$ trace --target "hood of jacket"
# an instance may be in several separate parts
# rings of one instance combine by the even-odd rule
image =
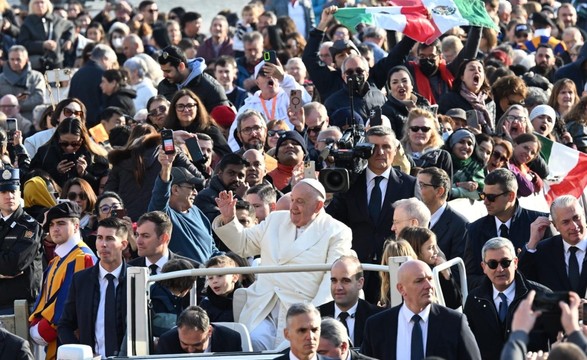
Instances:
[[[181,83],[177,85],[178,90],[183,88],[189,84],[192,80],[203,73],[206,68],[206,64],[204,58],[199,57],[190,60],[189,59],[187,65],[190,70],[190,73],[186,79]]]

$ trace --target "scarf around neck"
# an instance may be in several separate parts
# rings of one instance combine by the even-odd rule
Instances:
[[[493,129],[491,118],[485,102],[489,96],[485,92],[481,91],[477,94],[472,92],[462,83],[461,85],[460,94],[466,101],[470,103],[473,109],[477,113],[477,117],[482,128],[488,126],[492,131]]]

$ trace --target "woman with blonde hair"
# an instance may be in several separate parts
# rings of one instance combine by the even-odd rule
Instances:
[[[389,239],[384,242],[381,265],[388,265],[388,261],[389,257],[408,256],[414,259],[419,258],[409,243],[405,240],[399,239],[400,240]],[[388,308],[391,307],[390,296],[390,281],[389,272],[380,272],[379,274],[381,279],[380,292],[380,298],[377,306]]]
[[[434,115],[430,111],[419,108],[414,108],[409,112],[407,121],[404,126],[404,137],[400,140],[406,155],[412,158],[416,166],[420,168],[437,167],[445,170],[451,179],[453,174],[453,166],[451,157],[449,152],[440,148],[445,144],[439,132],[437,121]]]

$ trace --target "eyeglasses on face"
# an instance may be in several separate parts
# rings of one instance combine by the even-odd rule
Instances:
[[[263,127],[256,125],[257,126],[247,127],[246,127],[240,130],[240,132],[246,135],[250,135],[253,131],[259,133],[263,130]]]
[[[436,185],[422,182],[418,182],[419,185],[422,190],[425,187],[430,187],[437,188],[438,186]]]
[[[67,194],[67,199],[71,201],[75,201],[79,197],[80,200],[83,201],[87,200],[88,198],[86,193],[84,192],[77,193],[72,191]]]
[[[488,194],[483,192],[479,193],[479,197],[481,200],[485,200],[486,199],[490,202],[494,202],[498,197],[510,193],[506,191],[507,192],[505,192],[498,194]]]
[[[524,122],[527,118],[525,116],[507,115],[506,118],[507,121],[511,122],[515,121]]]
[[[71,109],[66,107],[66,108],[63,109],[63,114],[67,117],[75,116],[77,117],[81,117],[83,114],[83,112],[84,111]]]
[[[350,76],[355,75],[353,74],[362,75],[365,73],[365,70],[361,68],[358,68],[354,69],[349,69],[345,70],[345,75]]]
[[[502,268],[505,269],[509,268],[513,260],[511,259],[504,259],[500,260],[490,260],[485,262],[485,263],[489,268],[493,270],[497,269],[498,265],[501,265]]]
[[[73,148],[79,148],[83,143],[82,139],[78,141],[74,141],[70,142],[66,141],[59,141],[59,146],[63,148],[66,148],[71,146]]]
[[[196,190],[196,186],[194,185],[189,185],[185,184],[187,185],[178,185],[179,187],[189,189],[192,191]]]
[[[269,130],[268,133],[269,137],[274,137],[272,136],[278,135],[280,137],[286,133],[286,130]]]
[[[176,110],[180,112],[182,112],[186,110],[191,111],[197,106],[197,103],[189,103],[187,104],[176,104]]]
[[[426,126],[410,126],[409,128],[412,132],[416,132],[421,131],[425,133],[429,132],[431,129],[430,127]]]
[[[99,207],[99,209],[101,213],[107,213],[111,211],[112,210],[118,210],[122,209],[122,207],[121,205],[117,203],[112,203],[114,204],[108,205],[106,204]]]
[[[322,129],[323,126],[325,122],[322,122],[322,123],[314,127],[309,127],[307,130],[308,133],[319,133]]]
[[[154,116],[166,113],[168,109],[166,106],[162,105],[159,106],[149,111],[148,116]]]
[[[336,139],[332,138],[326,138],[317,140],[318,142],[322,142],[326,144],[326,145],[330,145],[336,143],[337,141]]]

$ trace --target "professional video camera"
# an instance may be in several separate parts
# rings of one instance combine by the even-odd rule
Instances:
[[[320,154],[319,160],[322,161],[328,156],[332,157],[335,166],[332,168],[321,169],[319,176],[319,181],[324,185],[326,192],[343,192],[348,191],[351,185],[355,180],[357,176],[367,165],[367,159],[371,157],[374,146],[365,141],[365,131],[362,125],[355,123],[354,110],[354,94],[359,92],[366,82],[363,74],[356,73],[347,76],[346,80],[349,91],[350,105],[350,119],[346,120],[350,127],[343,132],[343,135],[337,143],[337,148],[333,150],[334,144],[329,144]]]

